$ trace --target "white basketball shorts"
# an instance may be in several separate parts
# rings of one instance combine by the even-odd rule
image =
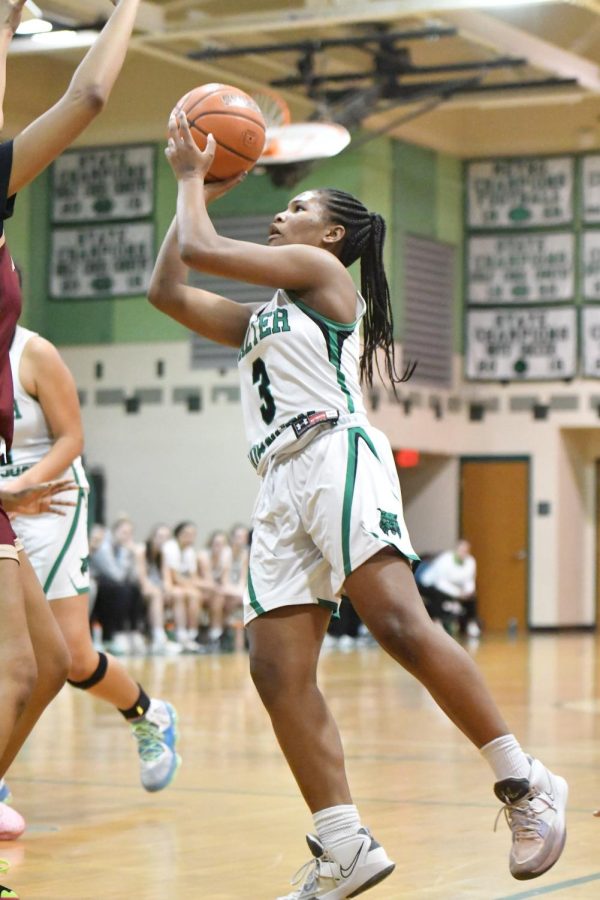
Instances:
[[[261,614],[280,607],[304,604],[321,604],[336,611],[346,576],[385,546],[395,547],[406,558],[417,560],[404,520],[400,488],[389,442],[383,433],[368,426],[339,428],[319,434],[306,448],[280,461],[275,459],[265,472],[252,517],[252,539],[247,587],[244,596],[244,615],[246,624]]]
[[[83,487],[76,491],[65,493],[64,497],[75,502],[75,507],[65,507],[66,512],[64,516],[48,513],[36,516],[17,516],[12,521],[13,529],[22,542],[25,550],[42,586],[48,601],[87,593],[89,589],[89,549],[87,529],[88,491]]]

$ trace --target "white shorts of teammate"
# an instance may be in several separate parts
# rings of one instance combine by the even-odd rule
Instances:
[[[75,502],[75,507],[65,507],[66,512],[64,516],[49,513],[36,516],[17,516],[10,522],[15,532],[22,542],[48,600],[54,600],[89,592],[89,549],[87,529],[88,507],[88,490],[80,487],[75,500],[75,492],[69,492],[69,498]]]
[[[252,517],[252,539],[247,589],[244,596],[244,612],[246,624],[262,613],[281,607],[304,604],[321,604],[336,611],[344,581],[349,574],[384,547],[392,546],[409,559],[419,559],[413,549],[404,520],[399,482],[389,442],[383,433],[367,425],[363,427],[338,428],[321,433],[304,449],[270,465],[263,479]]]

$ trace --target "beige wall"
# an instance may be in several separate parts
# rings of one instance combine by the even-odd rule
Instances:
[[[400,390],[401,397],[413,396],[414,402],[410,414],[389,398],[383,400],[371,415],[373,424],[385,431],[395,447],[413,447],[425,453],[455,456],[527,456],[530,461],[530,621],[533,626],[547,627],[594,624],[595,618],[595,527],[594,460],[600,457],[600,423],[593,404],[598,394],[596,382],[580,380],[568,384],[474,385],[461,381],[461,359],[456,357],[455,386],[451,391],[432,391],[415,384]],[[579,410],[550,412],[547,420],[534,420],[531,411],[515,412],[510,410],[510,399],[535,395],[540,403],[572,395],[579,397]],[[483,422],[470,422],[466,411],[470,401],[498,404],[497,411],[486,412]],[[438,517],[447,515],[451,504],[458,504],[459,487],[457,471],[451,483],[446,481],[446,491],[453,491],[452,501],[440,493]],[[436,419],[429,405],[432,395],[439,399],[445,412],[442,419]],[[460,411],[452,414],[446,410],[450,397],[463,403]],[[550,504],[550,516],[539,516],[536,505],[543,500]],[[428,508],[432,517],[436,516],[435,503]]]
[[[425,454],[423,468],[401,472],[406,516],[416,550],[426,553],[452,545],[458,536],[459,457],[476,455],[527,456],[531,464],[530,526],[530,621],[533,626],[590,625],[595,619],[595,537],[594,460],[600,457],[600,422],[590,402],[597,392],[594,382],[549,385],[473,386],[460,381],[460,360],[457,356],[455,389],[434,392],[445,411],[442,419],[436,419],[428,404],[433,392],[414,384],[400,392],[419,402],[407,416],[400,405],[384,398],[370,419],[389,436],[393,448],[412,447]],[[88,401],[83,407],[87,466],[103,467],[108,475],[107,511],[109,520],[123,510],[135,519],[141,536],[157,519],[172,523],[186,517],[196,520],[202,540],[215,528],[249,520],[259,481],[247,460],[240,404],[210,399],[213,387],[237,385],[237,373],[190,371],[187,343],[147,344],[64,348],[63,353]],[[142,407],[137,415],[127,415],[121,406],[95,406],[95,390],[123,386],[129,394],[140,387],[162,387],[165,399],[161,405]],[[510,412],[509,399],[534,393],[543,402],[557,396],[578,394],[581,403],[579,411],[551,412],[547,421],[534,421],[531,412]],[[170,398],[173,387],[196,385],[204,389],[205,405],[201,414],[188,413],[183,405],[173,405]],[[466,410],[470,399],[486,403],[496,397],[499,411],[487,413],[483,422],[469,422]],[[154,373],[154,361],[159,358],[165,360],[167,376],[159,380]],[[93,371],[95,361],[104,361],[105,378],[95,382]],[[450,396],[463,403],[459,412],[446,412]],[[550,516],[537,515],[537,503],[550,502]]]
[[[404,505],[405,518],[413,543],[419,554],[427,554],[436,553],[454,546],[458,537],[458,493],[457,489],[459,465],[457,457],[423,454],[418,467],[403,469],[399,471]]]
[[[246,456],[246,447],[239,403],[231,404],[223,397],[211,400],[213,388],[237,387],[237,372],[191,372],[189,368],[189,346],[185,343],[167,343],[148,345],[105,345],[65,348],[60,351],[73,372],[79,389],[87,394],[82,410],[86,443],[85,460],[88,469],[101,468],[106,474],[106,510],[108,523],[123,511],[135,521],[137,538],[143,538],[155,523],[163,521],[172,526],[185,518],[197,523],[200,543],[216,528],[228,529],[236,522],[248,523],[259,481]],[[142,405],[139,413],[127,415],[122,405],[98,406],[93,400],[98,389],[124,388],[127,394],[147,387],[163,389],[165,400],[159,405]],[[184,405],[170,402],[174,387],[200,387],[204,395],[204,409],[198,413],[189,413]],[[94,366],[97,361],[103,362],[105,373],[101,382],[94,379]],[[155,376],[155,362],[158,358],[165,362],[166,378]]]

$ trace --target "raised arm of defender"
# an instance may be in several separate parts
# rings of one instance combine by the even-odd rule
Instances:
[[[9,197],[29,183],[69,146],[101,111],[107,101],[124,61],[140,0],[120,0],[99,36],[78,67],[65,94],[54,106],[28,126],[14,140],[13,160],[9,188]],[[0,49],[1,66],[3,71],[8,44],[4,26]],[[3,5],[18,7],[19,3],[10,4],[10,0],[2,0]]]

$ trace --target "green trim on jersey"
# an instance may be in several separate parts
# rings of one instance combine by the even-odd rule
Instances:
[[[347,407],[350,413],[355,413],[355,406],[353,398],[347,386],[345,376],[341,369],[341,357],[344,340],[352,334],[358,324],[359,319],[352,323],[339,323],[324,316],[291,295],[292,302],[313,321],[321,330],[326,342],[329,361],[335,367],[338,384],[346,399]]]
[[[83,496],[83,489],[80,487],[78,491],[78,498],[72,524],[66,539],[43,586],[43,592],[47,593],[51,585],[63,559],[68,549],[71,544],[76,531],[81,511]],[[74,481],[80,486],[80,482],[75,467],[71,466]]]
[[[348,410],[351,414],[355,412],[355,405],[351,394],[348,389],[345,376],[341,369],[341,360],[342,342],[339,341],[340,333],[327,331],[329,359],[335,366],[338,384],[346,397]]]
[[[343,331],[353,331],[359,323],[360,319],[350,323],[342,323],[327,317],[313,308],[303,303],[294,292],[288,291],[290,298],[295,305],[312,318],[318,319],[330,328]]]
[[[348,428],[348,452],[341,527],[342,533],[342,553],[345,576],[350,576],[352,569],[350,551],[350,530],[352,505],[357,472],[358,454],[358,439],[364,440],[370,450],[379,461],[379,456],[368,434],[360,427]]]
[[[250,569],[248,569],[247,580],[247,584],[250,602],[252,608],[257,615],[262,615],[265,611],[260,604],[257,599],[252,580]]]

